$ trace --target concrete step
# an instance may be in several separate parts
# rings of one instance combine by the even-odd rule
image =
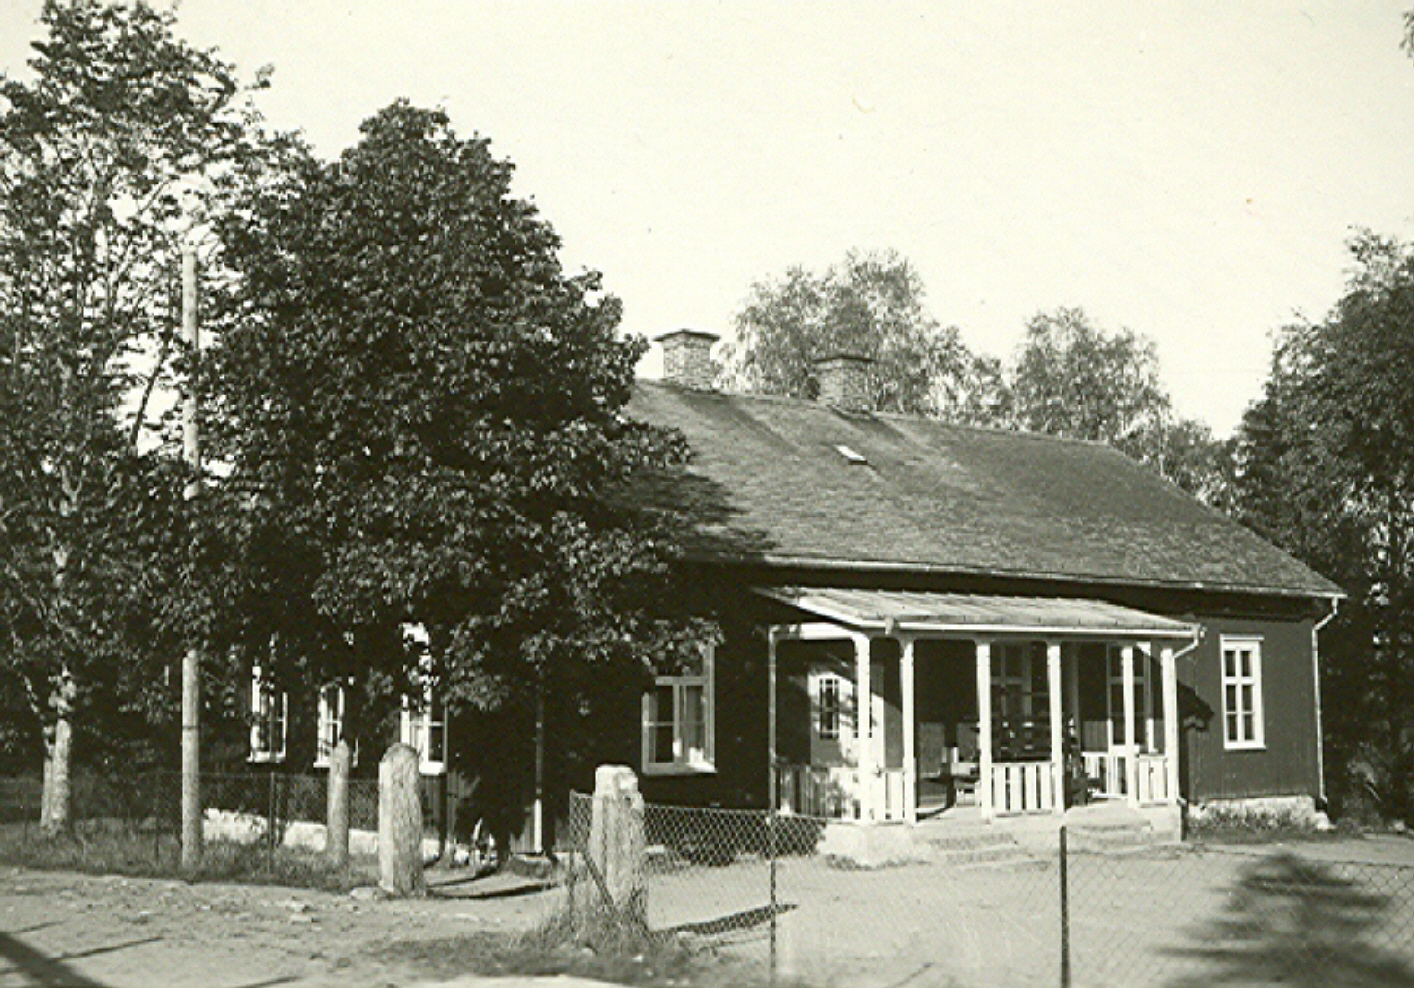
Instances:
[[[961,828],[938,828],[920,827],[913,835],[921,856],[930,863],[947,864],[1002,863],[1029,860],[1031,856],[1011,833],[984,825]]]
[[[1159,836],[1147,822],[1136,823],[1072,826],[1067,828],[1068,847],[1074,851],[1104,851],[1137,848],[1161,843]]]

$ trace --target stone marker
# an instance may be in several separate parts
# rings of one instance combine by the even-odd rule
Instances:
[[[603,882],[602,891],[596,878],[590,887],[601,896],[606,891],[618,918],[646,927],[647,891],[645,864],[646,844],[644,822],[644,804],[634,772],[625,766],[606,766],[597,768],[587,855],[590,864]]]
[[[349,857],[349,778],[351,759],[349,746],[345,740],[340,740],[331,753],[329,758],[325,853],[331,867],[342,868],[347,865]]]
[[[380,885],[390,895],[402,897],[424,894],[426,890],[421,847],[422,841],[422,825],[419,768],[419,757],[416,749],[404,744],[395,744],[388,749],[381,761],[379,769],[379,837],[378,841]]]

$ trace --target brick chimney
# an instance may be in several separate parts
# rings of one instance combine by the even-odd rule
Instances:
[[[839,352],[813,360],[819,388],[819,401],[844,411],[860,413],[874,411],[874,401],[871,383],[871,368],[874,359],[860,353]]]
[[[663,347],[663,381],[695,390],[712,390],[716,376],[717,368],[711,357],[711,347],[720,338],[715,334],[704,331],[684,328],[664,333],[654,339]]]

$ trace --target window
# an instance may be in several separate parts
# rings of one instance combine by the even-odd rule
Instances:
[[[1049,720],[1049,692],[1048,671],[1043,643],[1004,643],[997,647],[997,662],[993,677],[993,715],[999,720]]]
[[[429,678],[425,684],[421,705],[414,707],[408,698],[404,696],[400,727],[400,739],[402,743],[410,745],[419,752],[420,770],[423,775],[441,775],[446,773],[447,753],[447,736],[445,710],[437,691]]]
[[[334,748],[344,737],[344,730],[346,711],[346,694],[344,685],[339,683],[327,684],[320,690],[318,698],[317,746],[314,763],[315,767],[327,768]],[[356,747],[351,753],[351,761],[357,763]]]
[[[286,756],[286,728],[288,720],[288,696],[268,678],[263,677],[261,667],[255,665],[252,670],[251,693],[250,762],[273,763],[283,762]]]
[[[1134,672],[1134,689],[1135,735],[1137,749],[1142,752],[1153,752],[1157,750],[1153,688],[1150,670],[1152,659],[1143,647],[1134,646],[1133,656]],[[1122,645],[1110,645],[1107,649],[1107,682],[1109,725],[1109,746],[1114,749],[1125,744],[1124,699]]]
[[[826,740],[836,740],[840,737],[841,707],[841,677],[831,674],[826,674],[820,678],[818,688],[817,713],[817,733],[820,738]]]
[[[402,629],[405,649],[417,656],[418,672],[417,678],[422,688],[420,702],[415,703],[407,696],[403,697],[400,721],[400,741],[413,747],[419,752],[421,774],[430,776],[445,774],[447,762],[447,727],[445,710],[437,683],[430,647],[430,640],[425,628],[418,624],[405,624]]]
[[[712,646],[703,646],[698,666],[680,675],[658,677],[652,689],[644,695],[642,703],[643,720],[642,759],[644,772],[650,774],[690,773],[715,771],[715,738],[713,684],[714,650]]]
[[[1261,640],[1253,638],[1234,638],[1224,636],[1221,641],[1224,736],[1225,747],[1231,749],[1251,749],[1264,747],[1264,734],[1261,683]]]

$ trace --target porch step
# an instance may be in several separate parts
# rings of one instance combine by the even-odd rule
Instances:
[[[933,864],[998,864],[1027,861],[1033,858],[1022,845],[1018,843],[1012,834],[988,827],[933,830],[925,825],[915,831],[915,839],[923,857]]]
[[[1071,849],[1079,851],[1100,851],[1130,849],[1159,843],[1162,839],[1148,818],[1126,807],[1113,806],[1070,811],[1066,823],[1068,842]]]

